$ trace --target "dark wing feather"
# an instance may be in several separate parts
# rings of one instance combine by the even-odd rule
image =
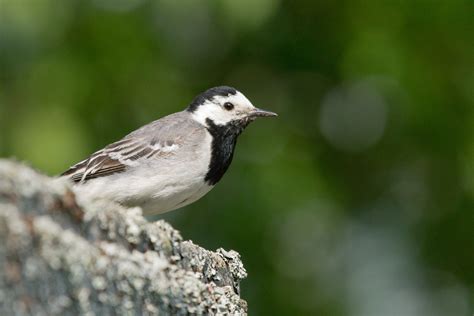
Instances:
[[[168,141],[163,145],[155,141],[144,141],[143,139],[129,138],[111,144],[101,150],[96,152],[86,159],[71,167],[60,175],[69,177],[73,182],[84,182],[88,180],[113,174],[125,171],[127,168],[132,167],[137,164],[136,160],[143,159],[149,159],[156,155],[172,152],[178,146],[173,142]]]
[[[107,154],[103,154],[98,156],[92,156],[86,160],[72,167],[62,174],[62,176],[69,176],[72,181],[77,182],[84,181],[98,177],[105,176],[124,171],[127,166],[118,160],[110,158]],[[90,161],[94,158],[93,162]],[[85,172],[86,176],[84,177]]]

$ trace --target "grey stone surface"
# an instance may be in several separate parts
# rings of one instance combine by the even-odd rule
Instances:
[[[150,222],[143,218],[139,208],[127,209],[113,203],[85,201],[75,197],[68,184],[62,180],[49,178],[19,163],[0,159],[0,315],[130,315],[247,314],[247,303],[239,297],[239,282],[247,276],[238,252],[219,249],[215,252],[209,251],[182,239],[181,234],[164,221]]]

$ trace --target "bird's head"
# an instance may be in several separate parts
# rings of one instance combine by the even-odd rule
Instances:
[[[224,86],[220,86],[209,89],[197,96],[189,106],[187,110],[197,122],[209,127],[209,124],[224,126],[230,124],[244,128],[258,117],[268,117],[277,116],[277,114],[269,111],[262,110],[253,106],[252,104],[242,93],[231,87]]]

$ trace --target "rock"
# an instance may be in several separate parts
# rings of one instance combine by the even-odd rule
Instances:
[[[182,239],[181,234],[164,221],[149,222],[142,216],[139,208],[125,208],[111,202],[78,200],[65,180],[46,177],[19,163],[0,159],[0,315],[108,315],[113,314],[124,315],[247,314],[247,303],[239,297],[239,282],[247,276],[238,252],[219,249],[214,253]]]

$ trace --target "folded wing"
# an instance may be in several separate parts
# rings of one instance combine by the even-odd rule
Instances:
[[[103,149],[96,152],[86,159],[76,164],[60,175],[68,177],[75,182],[84,182],[88,180],[113,174],[125,171],[127,168],[131,168],[139,165],[142,160],[149,159],[153,159],[158,156],[169,155],[179,148],[177,141],[169,141],[161,142],[154,140],[147,140],[140,138],[127,138],[111,144]]]

